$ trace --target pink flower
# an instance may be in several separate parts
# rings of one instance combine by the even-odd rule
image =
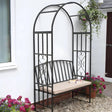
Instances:
[[[8,103],[10,104],[14,102],[13,101],[12,99],[8,99]]]
[[[100,77],[101,81],[105,82],[105,81],[102,77],[101,79]]]
[[[6,100],[6,98],[2,99],[3,102],[7,101]]]
[[[25,103],[27,103],[31,104],[31,103],[28,98],[25,98]]]
[[[13,104],[18,104],[16,105],[20,104],[17,100],[13,100]]]
[[[99,93],[102,94],[102,92],[103,91],[99,90]]]
[[[22,112],[26,112],[26,111],[24,107],[25,106],[20,106],[20,111]]]
[[[18,100],[16,100],[16,99],[12,99],[13,102]]]
[[[24,107],[27,108],[31,107],[30,106],[28,103],[25,103]]]
[[[21,100],[22,96],[20,96],[16,99],[18,100]]]
[[[94,80],[92,81],[95,81],[95,78],[94,77],[90,77]]]
[[[94,87],[96,87],[96,84],[93,84]]]
[[[0,101],[0,105],[2,105],[2,103],[4,102]]]
[[[7,99],[11,99],[11,95],[7,95],[6,98]]]
[[[100,76],[97,76],[98,79],[100,79]]]
[[[87,79],[85,78],[84,76],[83,80]]]
[[[86,21],[86,18],[82,18],[83,21]]]
[[[86,75],[89,75],[88,71],[87,73],[86,71]]]
[[[103,88],[106,89],[106,85],[103,85]]]
[[[104,84],[100,83],[101,86]]]
[[[31,105],[31,110],[34,110],[35,108],[35,106],[33,105]]]
[[[8,106],[9,107],[13,106],[9,103]]]

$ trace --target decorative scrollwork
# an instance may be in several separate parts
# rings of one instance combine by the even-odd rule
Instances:
[[[39,76],[38,76],[40,83],[44,84],[45,82],[47,70],[47,67],[43,65],[40,65],[39,68]]]
[[[85,74],[85,53],[84,52],[80,52],[79,54],[78,52],[78,74],[83,75]]]
[[[40,55],[39,58],[39,63],[41,64],[47,62],[47,57],[44,55]]]

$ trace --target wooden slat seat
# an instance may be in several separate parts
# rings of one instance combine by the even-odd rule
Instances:
[[[80,80],[80,81],[75,82],[77,81],[68,81],[57,83],[53,85],[53,94],[58,94],[66,92],[71,90],[76,89],[87,86],[91,85],[91,82],[89,81]],[[47,86],[43,86],[45,87],[40,87],[40,90],[43,91],[47,92]],[[51,87],[48,87],[48,92],[51,93]]]

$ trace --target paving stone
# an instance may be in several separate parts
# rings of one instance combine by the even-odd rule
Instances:
[[[75,98],[74,96],[74,99],[70,98],[70,99],[62,101],[62,102],[57,105],[54,106],[54,112],[112,112],[112,84],[109,85],[107,85],[107,88],[104,92],[105,98],[104,96],[102,97],[96,97],[96,98],[91,100],[91,103],[88,103],[88,98],[83,96],[80,96],[76,97],[77,98],[81,100],[79,100],[75,99]],[[39,112],[51,112],[50,109],[42,109],[44,110],[39,110]]]
[[[85,99],[87,100],[87,98],[83,96],[82,98],[83,100],[81,101],[79,101],[75,99],[73,100],[74,99],[69,99],[64,101],[59,104],[54,106],[54,112],[112,112],[112,105],[111,107],[112,103],[112,98],[110,97],[97,97],[93,100],[92,101],[90,104],[88,102],[82,101]],[[50,112],[50,109],[46,109],[48,108],[40,110],[38,111],[40,112]],[[80,98],[81,100],[81,95]]]

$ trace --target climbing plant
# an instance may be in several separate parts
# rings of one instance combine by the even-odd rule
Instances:
[[[99,8],[99,4],[94,1],[95,0],[90,0],[88,3],[88,4],[85,8],[88,14],[91,21],[92,27],[93,30],[94,28],[97,34],[98,34],[100,26],[101,26],[101,21],[102,19],[106,19],[106,17],[101,11]],[[79,15],[79,20],[80,20],[83,27],[83,30],[86,31],[87,31],[88,23],[88,21],[84,10],[80,10],[79,13],[80,17]]]

